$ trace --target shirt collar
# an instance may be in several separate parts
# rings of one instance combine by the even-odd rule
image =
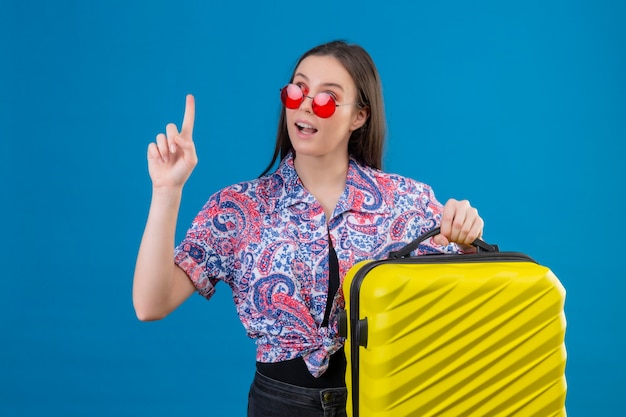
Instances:
[[[383,213],[388,212],[390,208],[384,198],[386,190],[382,188],[379,179],[381,172],[375,169],[359,164],[355,159],[350,157],[345,189],[339,200],[334,214],[338,215],[347,211],[366,213]],[[272,176],[272,187],[277,198],[276,208],[284,208],[302,203],[311,204],[316,202],[315,197],[305,189],[294,167],[294,159],[291,151],[281,162],[278,168]]]

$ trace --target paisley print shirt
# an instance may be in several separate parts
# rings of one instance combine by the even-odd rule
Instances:
[[[397,250],[437,224],[443,209],[429,186],[398,175],[384,173],[350,160],[345,190],[339,200],[331,219],[327,219],[321,205],[303,186],[293,166],[293,158],[290,153],[280,164],[276,171],[261,178],[227,187],[212,196],[194,220],[185,237],[175,250],[175,261],[189,276],[199,293],[208,299],[212,296],[218,281],[224,281],[231,289],[238,314],[248,334],[257,344],[257,362],[274,362],[287,360],[302,356],[312,375],[319,376],[327,369],[329,356],[342,346],[343,340],[338,336],[337,313],[345,304],[341,287],[335,296],[328,327],[321,327],[327,301],[329,262],[328,233],[338,256],[341,281],[351,266],[362,260],[386,258],[390,251]],[[435,247],[429,241],[418,248],[418,253],[439,251],[456,252],[457,246]]]

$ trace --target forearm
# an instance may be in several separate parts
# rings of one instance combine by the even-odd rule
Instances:
[[[146,225],[137,257],[133,285],[133,302],[138,318],[147,320],[158,319],[170,312],[169,300],[174,290],[174,273],[176,266],[174,262],[175,233],[177,220],[182,194],[182,188],[169,188],[167,189],[153,189],[152,199]]]

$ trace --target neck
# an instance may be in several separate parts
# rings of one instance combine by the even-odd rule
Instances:
[[[337,158],[323,158],[304,156],[300,155],[295,158],[294,162],[294,166],[299,177],[305,187],[311,191],[316,189],[323,188],[327,189],[332,188],[341,188],[342,192],[345,185],[349,162],[348,156]]]

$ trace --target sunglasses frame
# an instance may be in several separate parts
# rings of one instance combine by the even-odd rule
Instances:
[[[361,104],[357,102],[349,103],[337,103],[337,102],[333,95],[327,92],[320,92],[313,96],[308,95],[308,90],[297,84],[289,83],[280,89],[281,101],[285,108],[293,110],[298,109],[307,97],[312,100],[312,110],[315,115],[321,118],[328,118],[335,114],[336,107],[350,105],[359,105],[361,108]],[[291,86],[296,87],[301,94],[301,98],[295,99],[289,96],[288,89]],[[325,110],[329,103],[333,103],[332,110]],[[320,104],[319,97],[327,98],[324,103]],[[287,99],[295,103],[288,105]]]

